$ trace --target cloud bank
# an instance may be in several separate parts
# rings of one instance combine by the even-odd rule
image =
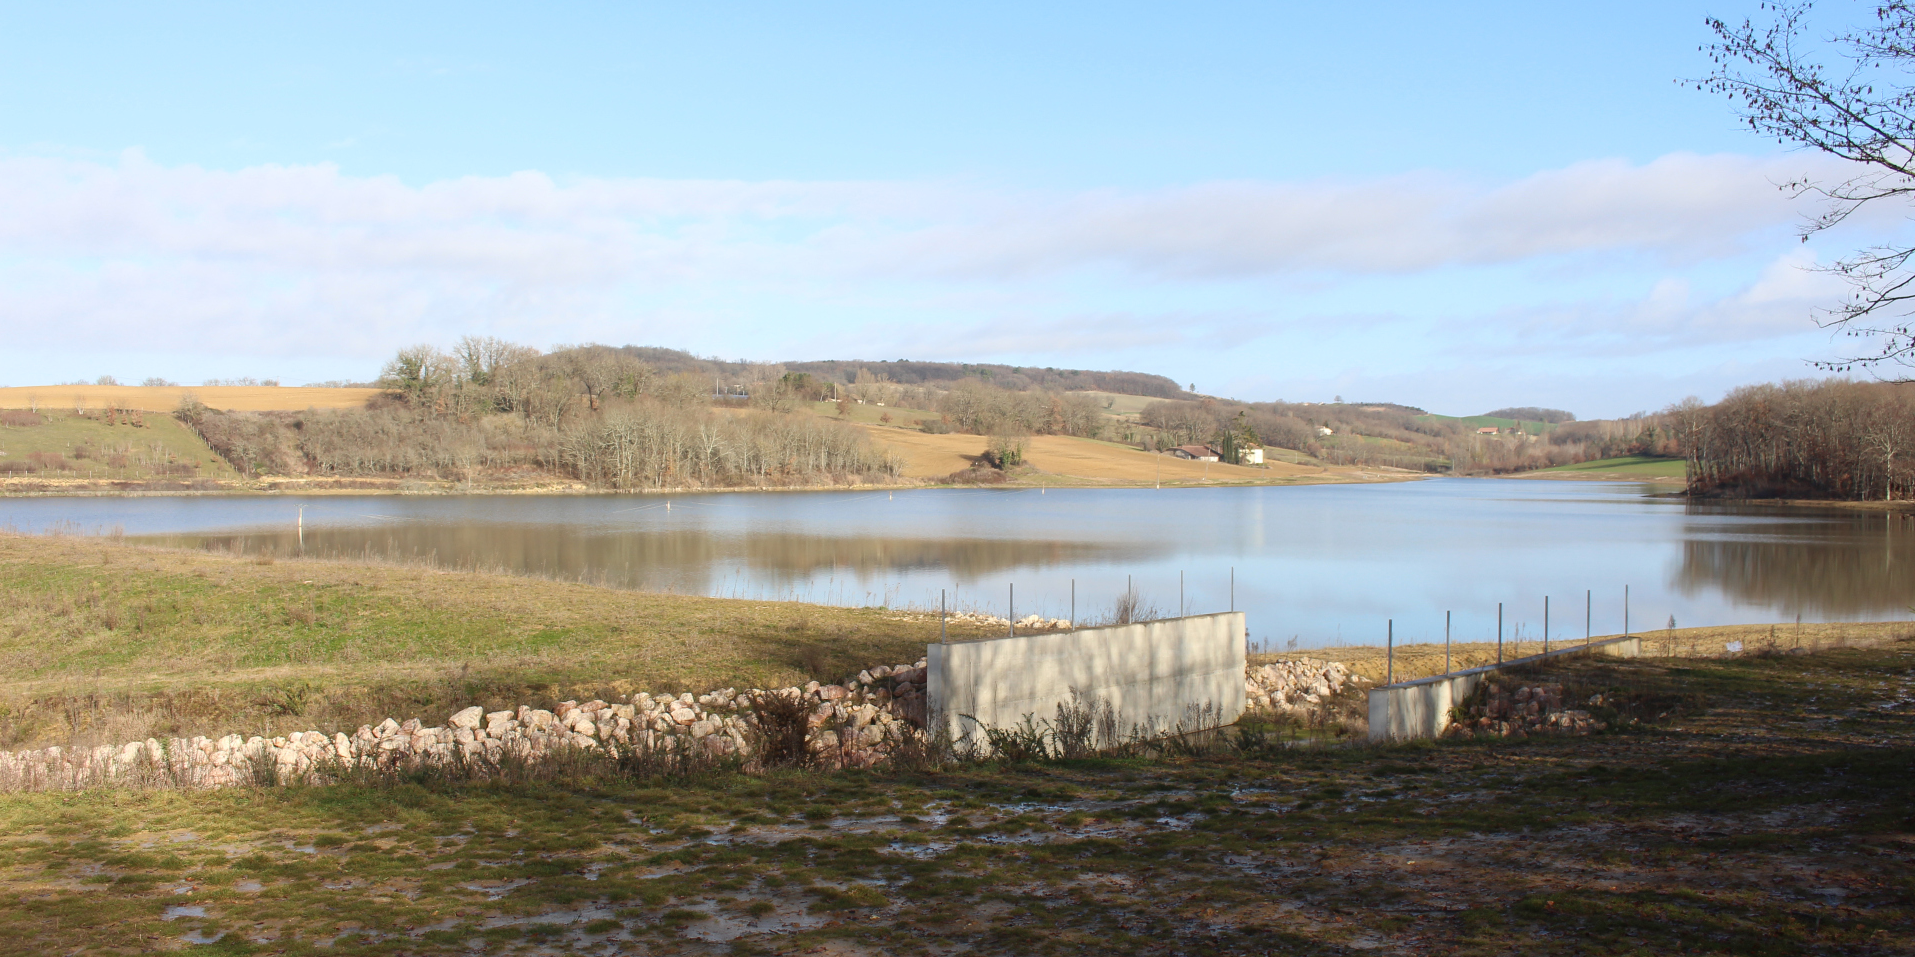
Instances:
[[[1814,158],[1672,154],[1644,164],[1599,159],[1498,184],[1438,173],[1304,182],[1219,181],[1151,191],[1031,191],[973,182],[762,182],[560,179],[536,172],[409,185],[391,177],[351,177],[330,166],[264,166],[233,171],[161,166],[130,152],[114,164],[35,156],[0,157],[0,305],[18,349],[83,358],[88,345],[156,336],[155,352],[324,357],[364,370],[397,345],[484,330],[543,344],[591,339],[672,344],[755,358],[797,357],[805,347],[878,357],[1007,358],[1075,366],[1127,358],[1224,369],[1223,378],[1262,382],[1286,354],[1344,348],[1352,325],[1394,330],[1372,362],[1395,373],[1463,351],[1529,362],[1674,355],[1724,342],[1798,341],[1811,308],[1835,294],[1789,234],[1803,212],[1776,183],[1842,172]],[[1270,354],[1218,356],[1233,344]],[[0,368],[0,376],[24,382],[25,369]]]

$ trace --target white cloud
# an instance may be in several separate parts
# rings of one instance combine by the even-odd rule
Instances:
[[[1463,350],[1513,356],[1638,356],[1710,341],[1749,342],[1793,335],[1813,308],[1840,293],[1787,234],[1802,212],[1773,184],[1811,171],[1826,178],[1841,171],[1812,158],[1670,155],[1642,165],[1601,159],[1498,184],[1438,173],[1306,182],[1215,182],[1151,191],[1034,192],[971,182],[747,182],[585,179],[562,182],[536,172],[409,185],[391,177],[353,177],[328,166],[266,166],[230,171],[161,166],[130,152],[112,163],[44,156],[0,157],[0,312],[23,353],[158,339],[154,352],[191,347],[234,355],[377,357],[404,343],[485,331],[539,344],[590,339],[677,344],[761,358],[795,357],[794,349],[962,358],[1019,357],[1076,365],[1083,356],[1119,356],[1210,381],[1269,373],[1287,355],[1347,347],[1358,325],[1372,330],[1363,362],[1406,368]],[[1699,294],[1698,263],[1743,271],[1740,293]],[[6,379],[21,380],[32,370],[0,367]],[[1611,289],[1655,290],[1632,300]]]

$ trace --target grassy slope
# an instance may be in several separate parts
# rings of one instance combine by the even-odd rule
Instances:
[[[73,411],[76,407],[96,411],[110,407],[168,413],[178,408],[186,397],[195,398],[211,408],[236,411],[299,411],[311,408],[361,408],[382,390],[362,388],[244,387],[31,386],[0,388],[0,408]]]
[[[1357,478],[1356,469],[1331,469],[1279,461],[1264,469],[1196,462],[1146,452],[1120,444],[1066,436],[1031,436],[1027,442],[1027,463],[1044,474],[1036,480],[1058,485],[1057,478],[1088,484],[1148,485],[1160,480],[1167,485],[1279,483],[1290,481],[1345,481]],[[934,480],[971,466],[984,450],[987,440],[980,436],[964,434],[933,435],[910,429],[871,427],[873,439],[900,452],[906,459],[905,477]]]
[[[1495,427],[1505,429],[1521,427],[1524,432],[1540,435],[1556,429],[1558,424],[1529,420],[1518,422],[1518,420],[1487,416],[1468,416],[1460,417],[1435,414],[1427,414],[1416,417],[1422,419],[1448,421],[1460,423],[1470,428]]]
[[[1590,480],[1683,482],[1686,477],[1686,463],[1683,459],[1640,456],[1627,456],[1547,468],[1525,473],[1514,477],[1565,478]]]
[[[400,954],[635,952],[1074,954],[1716,954],[1761,955],[1906,953],[1915,933],[1915,829],[1907,771],[1915,755],[1909,700],[1915,644],[1889,648],[1722,661],[1569,662],[1535,680],[1573,680],[1666,702],[1671,716],[1642,730],[1586,737],[1323,749],[1253,748],[1180,757],[1110,759],[904,772],[633,780],[604,776],[488,785],[421,779],[386,786],[0,795],[0,955],[172,949],[187,933],[230,935],[207,953]],[[742,934],[714,947],[698,938]],[[164,920],[174,905],[200,909]]]
[[[143,480],[159,476],[156,466],[169,462],[196,466],[191,477],[222,480],[238,479],[237,473],[193,432],[166,413],[147,413],[138,427],[123,423],[109,426],[99,413],[77,414],[70,411],[54,411],[46,424],[20,427],[0,426],[0,447],[7,461],[22,460],[32,452],[59,452],[73,464],[76,471],[46,473],[55,477],[91,474],[101,478]],[[117,451],[128,457],[127,467],[111,468],[107,459]],[[75,450],[83,446],[91,451],[86,459],[75,459]]]
[[[102,539],[0,536],[0,746],[138,739],[165,729],[199,733],[248,728],[355,727],[399,710],[435,721],[465,704],[509,705],[600,690],[702,690],[836,680],[870,665],[915,661],[936,638],[939,624],[888,611],[627,592],[563,582],[390,566],[283,560],[270,564],[193,552],[133,546]]]

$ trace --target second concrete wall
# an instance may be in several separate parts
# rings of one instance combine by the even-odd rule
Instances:
[[[1638,657],[1641,653],[1641,637],[1630,636],[1587,645],[1581,645],[1492,665],[1372,689],[1368,694],[1370,739],[1376,741],[1422,739],[1439,737],[1450,724],[1451,709],[1465,701],[1487,675],[1502,669],[1565,655],[1588,653],[1622,657]]]
[[[1208,717],[1220,724],[1233,724],[1243,711],[1245,700],[1245,615],[1225,613],[1108,627],[929,646],[927,684],[930,725],[944,728],[954,741],[980,738],[979,725],[1008,729],[1028,717],[1054,721],[1059,703],[1069,702],[1074,689],[1084,700],[1110,704],[1124,730],[1137,726],[1174,727],[1195,709],[1212,708]]]

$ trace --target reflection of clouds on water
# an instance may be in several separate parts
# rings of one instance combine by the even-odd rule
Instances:
[[[1783,515],[1770,511],[1764,515],[1778,520],[1752,524],[1727,525],[1716,521],[1688,523],[1675,585],[1687,596],[1718,591],[1736,603],[1770,609],[1786,618],[1799,614],[1814,618],[1857,618],[1904,614],[1915,600],[1910,574],[1915,572],[1915,531],[1896,531],[1880,516]]]
[[[362,528],[306,529],[302,539],[298,531],[154,536],[146,541],[243,552],[375,560],[424,561],[445,567],[526,574],[636,588],[711,594],[789,592],[792,588],[850,577],[883,585],[915,572],[966,581],[997,576],[1019,569],[1040,569],[1119,560],[1148,561],[1166,550],[1164,546],[1133,542],[1120,545],[1084,542],[969,538],[948,540],[874,536],[826,536],[781,532],[758,534],[696,530],[611,532],[575,527],[514,524],[407,524]]]

